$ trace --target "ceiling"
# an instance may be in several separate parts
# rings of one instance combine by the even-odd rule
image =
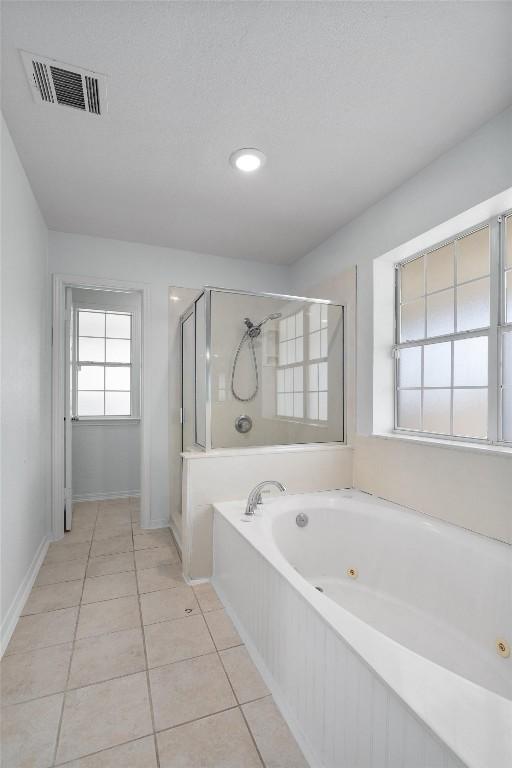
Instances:
[[[3,111],[49,228],[147,243],[231,257],[289,264],[309,251],[345,223],[512,103],[512,3],[492,2],[2,2]],[[18,48],[108,75],[109,113],[100,118],[68,108],[34,103],[27,83]],[[246,146],[261,148],[269,158],[265,167],[253,176],[237,173],[227,162],[231,151]]]

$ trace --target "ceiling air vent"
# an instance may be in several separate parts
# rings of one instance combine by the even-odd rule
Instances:
[[[35,100],[40,102],[70,107],[96,115],[104,114],[107,110],[106,89],[106,76],[23,51],[22,51],[21,54],[30,86]]]

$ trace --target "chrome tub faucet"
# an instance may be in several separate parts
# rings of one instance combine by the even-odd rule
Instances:
[[[252,490],[249,495],[246,506],[245,515],[250,516],[254,515],[258,505],[262,505],[262,498],[261,494],[263,489],[268,485],[275,486],[281,493],[286,493],[286,487],[278,481],[272,480],[265,480],[256,485]]]

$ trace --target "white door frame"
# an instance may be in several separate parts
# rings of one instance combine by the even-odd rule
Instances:
[[[141,314],[142,324],[141,347],[141,410],[140,414],[141,436],[141,451],[140,488],[141,498],[140,527],[150,528],[150,426],[151,403],[150,386],[150,333],[149,324],[150,302],[150,289],[148,284],[56,273],[52,277],[53,300],[52,321],[52,446],[51,450],[52,472],[52,529],[54,541],[64,536],[64,425],[65,405],[64,388],[65,287],[97,289],[138,291],[141,295],[142,303]]]

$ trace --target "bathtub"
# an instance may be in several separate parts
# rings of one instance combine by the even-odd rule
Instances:
[[[499,654],[497,642],[512,643],[512,549],[506,545],[357,491],[335,491],[275,498],[263,505],[251,521],[244,517],[245,502],[227,502],[214,506],[214,584],[312,768],[507,768],[512,765],[512,658]],[[307,515],[308,523],[300,528],[295,520],[300,513]]]

